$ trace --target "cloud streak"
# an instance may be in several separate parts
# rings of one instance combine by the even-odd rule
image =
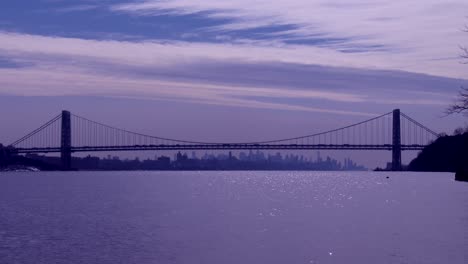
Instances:
[[[224,1],[212,0],[145,0],[113,5],[110,10],[117,12],[123,12],[145,16],[166,14],[179,15],[198,15],[213,19],[220,19],[219,24],[205,29],[223,32],[286,25],[291,26],[271,33],[270,42],[289,44],[288,40],[300,40],[300,43],[307,43],[321,48],[331,60],[337,57],[349,57],[341,53],[362,53],[358,60],[367,62],[369,67],[395,69],[436,75],[462,78],[465,76],[462,67],[457,66],[458,45],[466,41],[465,35],[459,30],[466,21],[466,13],[468,2],[461,0],[453,0],[449,2],[442,2],[438,0],[412,1],[354,0],[350,1],[308,0],[292,0],[288,1],[250,0]],[[357,64],[344,59],[341,66]],[[316,55],[319,52],[303,52],[303,56]],[[316,39],[320,37],[322,41],[307,41]],[[336,41],[323,41],[327,39],[333,39]],[[290,48],[297,49],[296,45]],[[321,63],[327,63],[320,59]]]
[[[300,54],[305,50],[296,50],[289,47],[262,47],[246,44],[241,45],[204,43],[140,41],[102,41],[20,34],[2,32],[0,36],[0,56],[9,60],[9,67],[0,68],[0,92],[4,94],[37,96],[44,95],[58,96],[67,95],[91,95],[117,97],[126,97],[181,101],[228,106],[355,115],[372,115],[373,111],[355,111],[356,105],[383,104],[442,105],[448,102],[433,94],[411,96],[408,92],[426,90],[436,93],[447,84],[458,88],[453,79],[390,71],[378,71],[361,68],[347,68],[316,65]],[[407,95],[408,100],[398,99],[403,95]],[[303,47],[312,51],[317,47]],[[337,59],[335,65],[341,65]]]
[[[2,94],[7,95],[42,96],[78,96],[83,95],[149,99],[178,101],[226,106],[295,111],[302,111],[365,116],[373,116],[374,114],[365,112],[337,110],[330,108],[319,108],[283,103],[264,102],[255,100],[238,98],[244,96],[259,95],[269,97],[283,98],[288,97],[292,98],[303,97],[315,98],[325,96],[314,92],[303,92],[291,93],[287,91],[261,88],[243,88],[224,86],[212,86],[205,84],[197,84],[170,82],[151,80],[132,79],[123,77],[95,75],[80,73],[76,70],[57,72],[51,77],[50,69],[39,70],[25,69],[20,70],[0,69],[0,74],[6,76],[0,80],[2,87]],[[343,96],[337,94],[333,96]]]

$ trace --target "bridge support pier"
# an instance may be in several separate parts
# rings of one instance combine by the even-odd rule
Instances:
[[[400,109],[397,109],[393,110],[393,120],[392,149],[392,170],[394,171],[398,171],[402,170],[401,155],[401,137],[400,116]]]
[[[71,168],[71,115],[69,111],[62,111],[61,122],[61,156],[62,170],[70,170]]]

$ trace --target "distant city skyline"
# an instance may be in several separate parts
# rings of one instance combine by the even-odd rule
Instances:
[[[367,168],[354,162],[351,158],[345,158],[342,162],[329,156],[323,157],[317,150],[315,159],[299,154],[288,154],[284,155],[279,152],[273,153],[258,151],[241,152],[235,153],[231,152],[214,154],[206,152],[199,157],[195,151],[189,153],[178,151],[173,157],[162,155],[160,156],[156,155],[152,158],[140,159],[138,156],[134,158],[123,158],[113,155],[108,155],[101,157],[94,155],[85,155],[82,157],[74,157],[72,163],[72,168],[80,170],[305,170],[334,171],[343,170],[345,171],[368,170]],[[27,154],[26,157],[42,161],[60,168],[61,164],[60,158],[51,156],[32,154]]]
[[[444,110],[453,100],[460,86],[468,87],[467,66],[461,63],[459,46],[468,45],[468,33],[461,31],[467,20],[468,2],[457,0],[446,3],[434,0],[424,1],[380,1],[354,0],[343,2],[294,0],[290,1],[196,1],[174,0],[160,1],[104,0],[100,1],[88,0],[69,1],[55,0],[22,1],[6,0],[0,10],[0,120],[2,126],[1,143],[8,144],[64,109],[123,128],[136,128],[137,132],[165,137],[210,141],[245,141],[291,137],[320,132],[361,121],[398,108],[437,132],[451,133],[456,127],[468,125],[464,116],[444,116]],[[370,167],[387,162],[389,153],[352,153],[352,157]]]

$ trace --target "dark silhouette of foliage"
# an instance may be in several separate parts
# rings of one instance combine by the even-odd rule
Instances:
[[[441,137],[425,148],[409,165],[409,170],[414,171],[426,171],[449,172],[455,172],[458,170],[464,170],[468,169],[468,133],[461,134],[450,136]]]
[[[9,167],[14,166],[24,166],[37,168],[43,170],[57,170],[61,167],[51,164],[38,160],[31,159],[17,154],[14,148],[8,146],[6,147],[0,144],[0,169]]]

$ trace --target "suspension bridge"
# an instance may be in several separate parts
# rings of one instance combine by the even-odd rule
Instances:
[[[98,122],[64,111],[30,133],[9,145],[19,154],[46,153],[60,153],[63,170],[71,170],[72,153],[79,152],[128,151],[167,150],[381,150],[392,151],[392,170],[401,170],[401,151],[421,150],[438,137],[438,134],[397,109],[391,112],[351,125],[319,133],[296,137],[275,140],[252,142],[224,143],[207,142],[173,139],[143,134],[111,126]]]

